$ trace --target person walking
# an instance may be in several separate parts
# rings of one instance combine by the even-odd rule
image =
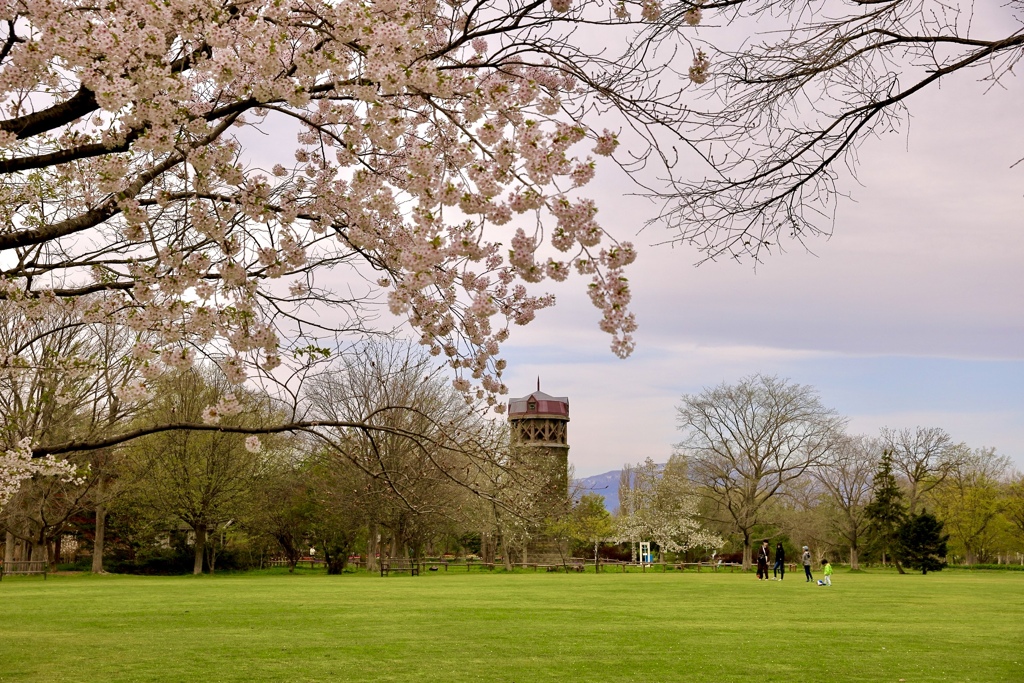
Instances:
[[[758,580],[767,580],[768,565],[770,557],[770,553],[768,541],[764,540],[759,548],[757,556],[757,572]]]
[[[785,551],[781,541],[777,543],[775,550],[775,562],[773,566],[773,578],[780,580],[784,580],[785,568]]]
[[[823,571],[824,577],[822,585],[827,586],[831,586],[831,576],[833,572],[832,566],[827,558],[823,560]]]
[[[805,572],[806,582],[810,582],[814,580],[811,573],[811,555],[808,546],[803,546],[802,561]]]

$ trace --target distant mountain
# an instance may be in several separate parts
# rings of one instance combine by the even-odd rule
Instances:
[[[574,480],[580,495],[587,493],[595,493],[604,497],[604,506],[610,513],[615,514],[619,504],[618,491],[621,475],[621,470],[617,470]],[[665,466],[663,462],[656,465],[658,473],[662,471]]]
[[[581,495],[587,493],[595,493],[604,497],[605,508],[611,513],[615,513],[618,506],[618,492],[621,470],[617,470],[575,480]]]

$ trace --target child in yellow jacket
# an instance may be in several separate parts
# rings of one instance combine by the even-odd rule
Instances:
[[[827,558],[823,559],[823,571],[824,577],[823,581],[819,581],[818,584],[824,586],[831,586],[831,577],[833,570]]]

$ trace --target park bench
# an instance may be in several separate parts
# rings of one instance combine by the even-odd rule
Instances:
[[[415,560],[388,558],[380,560],[380,573],[382,577],[387,576],[392,572],[409,572],[411,576],[417,576],[420,574],[421,562]]]
[[[14,561],[7,563],[3,563],[0,569],[0,580],[5,575],[24,575],[41,574],[46,579],[48,572],[48,563],[44,561],[38,560],[36,561]]]

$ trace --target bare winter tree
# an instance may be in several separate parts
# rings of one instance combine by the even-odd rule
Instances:
[[[1024,1],[950,3],[943,0],[722,0],[705,3],[698,9],[683,1],[668,8],[663,22],[650,30],[669,38],[688,24],[705,23],[706,59],[689,73],[707,90],[706,107],[693,112],[681,132],[701,151],[713,171],[703,179],[681,178],[669,192],[654,193],[666,201],[663,214],[680,241],[698,246],[708,259],[750,257],[758,259],[787,239],[802,242],[807,236],[830,232],[835,196],[843,194],[840,174],[858,168],[860,145],[869,138],[898,129],[909,114],[914,95],[955,78],[975,78],[994,87],[1008,87],[1024,51]],[[731,36],[740,36],[733,49],[725,43]]]
[[[751,531],[760,523],[764,504],[820,462],[839,441],[844,421],[834,410],[825,407],[812,387],[792,383],[774,376],[752,375],[733,385],[722,384],[693,395],[684,395],[677,409],[677,422],[685,437],[678,446],[688,458],[691,478],[716,506],[721,519],[742,535],[744,546],[743,565],[749,569],[751,558]]]
[[[885,428],[881,431],[882,446],[891,452],[894,473],[902,479],[907,488],[907,505],[910,514],[915,514],[923,496],[943,482],[969,452],[967,448],[953,442],[952,438],[941,428],[924,428],[919,426],[913,430],[906,428],[898,430]]]
[[[84,324],[74,316],[42,306],[30,316],[22,309],[0,299],[0,450],[10,448],[26,438],[37,445],[107,435],[115,423],[128,417],[138,408],[137,404],[119,399],[118,390],[138,376],[138,364],[129,354],[131,343],[126,328],[115,325]],[[12,505],[10,529],[19,529],[19,518],[33,529],[30,541],[41,551],[70,516],[82,511],[82,507],[96,507],[96,547],[101,570],[104,506],[112,491],[109,484],[113,454],[106,448],[90,454],[77,454],[74,459],[83,481],[27,481]]]
[[[410,345],[382,340],[368,343],[345,359],[338,370],[320,376],[310,383],[307,395],[312,417],[325,423],[310,431],[323,443],[339,467],[357,469],[363,483],[359,491],[369,527],[369,555],[376,555],[378,534],[391,543],[380,551],[385,554],[419,553],[428,530],[447,519],[476,515],[474,498],[481,497],[505,511],[510,507],[506,497],[521,479],[530,477],[507,460],[508,450],[501,426],[484,418],[479,405],[455,390],[427,356]],[[340,421],[351,426],[329,426]]]
[[[882,449],[878,440],[861,436],[842,438],[813,473],[827,492],[827,498],[834,512],[833,529],[849,547],[849,553],[851,569],[859,569],[859,552],[868,524],[864,508],[872,498],[872,473],[876,470]]]

